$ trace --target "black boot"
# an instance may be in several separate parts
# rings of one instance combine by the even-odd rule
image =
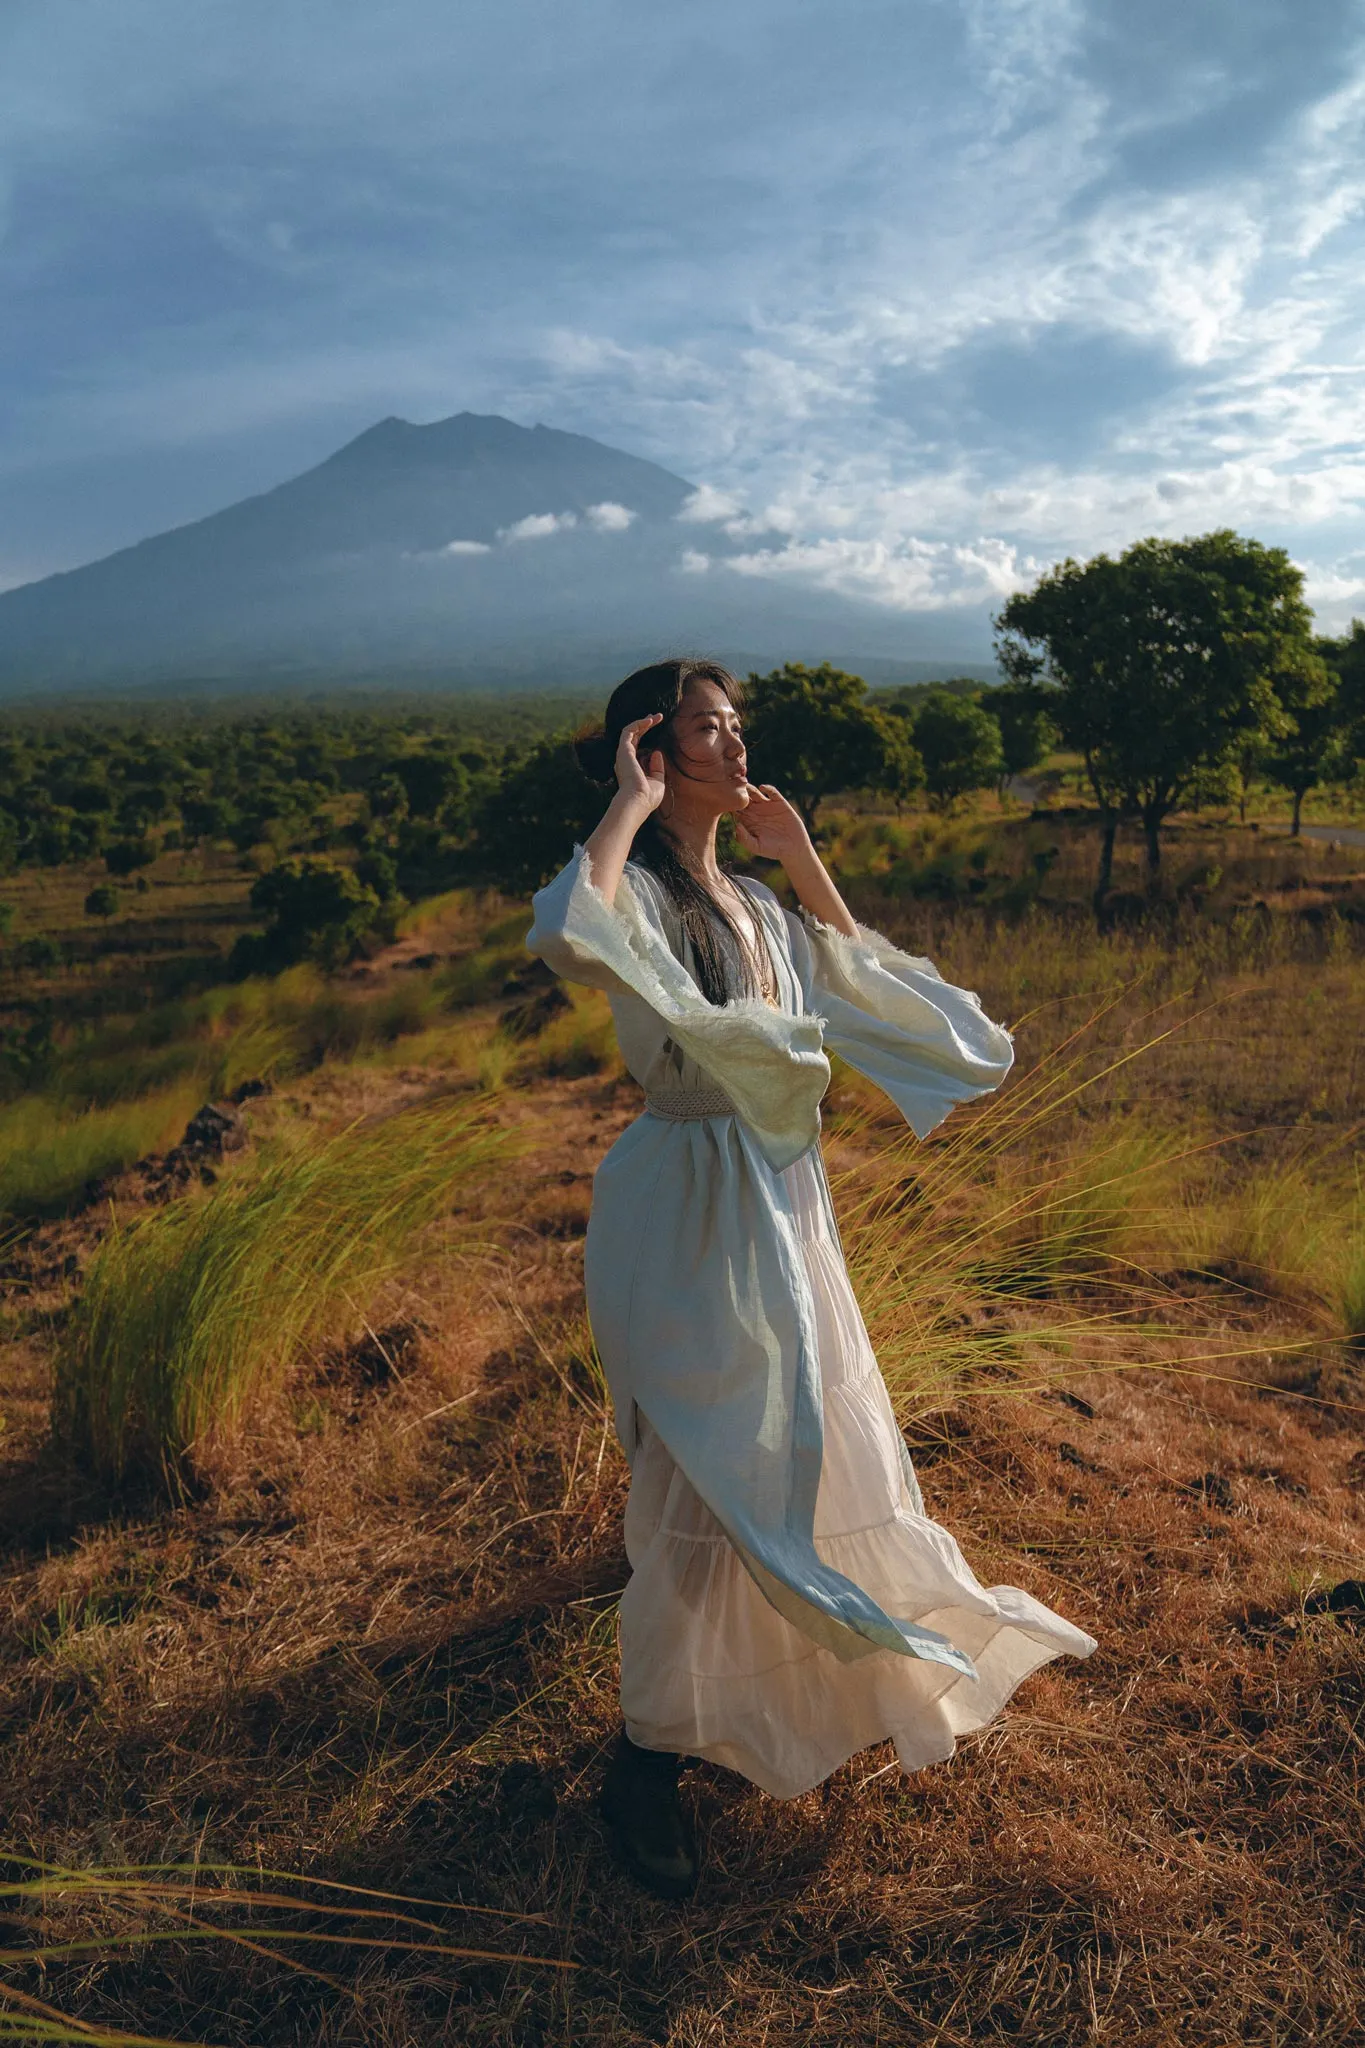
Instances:
[[[623,1729],[599,1796],[599,1812],[611,1827],[618,1854],[637,1880],[656,1895],[672,1899],[686,1897],[695,1888],[698,1864],[694,1845],[679,1803],[677,1781],[681,1758],[673,1752],[644,1750],[631,1743]]]

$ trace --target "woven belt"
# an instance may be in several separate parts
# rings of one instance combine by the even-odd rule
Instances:
[[[646,1095],[645,1112],[668,1120],[683,1121],[737,1114],[735,1104],[720,1090],[716,1088],[673,1092],[666,1095]]]

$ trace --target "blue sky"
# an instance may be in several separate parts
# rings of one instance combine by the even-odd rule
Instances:
[[[0,587],[80,561],[283,480],[386,413],[430,420],[467,407],[591,433],[705,484],[702,507],[742,536],[752,573],[859,593],[908,613],[976,614],[1056,557],[1224,523],[1291,547],[1325,625],[1365,613],[1365,0],[693,0],[673,10],[614,0],[3,0],[0,35]]]

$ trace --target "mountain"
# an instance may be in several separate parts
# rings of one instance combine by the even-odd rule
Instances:
[[[879,607],[736,573],[725,564],[746,546],[717,525],[679,522],[694,486],[660,467],[579,435],[466,412],[427,426],[386,418],[313,469],[268,492],[84,566],[0,594],[0,692],[12,698],[41,689],[361,676],[545,687],[602,680],[668,649],[708,649],[742,667],[802,657],[909,675],[924,668],[913,624]]]

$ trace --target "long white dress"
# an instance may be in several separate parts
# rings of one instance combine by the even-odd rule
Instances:
[[[1096,1641],[1017,1587],[981,1587],[950,1533],[929,1518],[846,1272],[818,1145],[818,1104],[828,1080],[827,1044],[881,1084],[922,1137],[959,1101],[997,1086],[1013,1059],[1009,1037],[935,970],[861,927],[857,942],[785,911],[762,884],[743,882],[776,975],[776,1008],[752,998],[714,1007],[701,997],[674,909],[654,876],[633,862],[608,905],[581,851],[536,898],[528,946],[562,975],[608,990],[625,1063],[646,1091],[646,1108],[598,1167],[586,1252],[587,1305],[632,1474],[624,1535],[632,1571],[620,1614],[622,1712],[632,1741],[727,1764],[779,1798],[806,1792],[855,1752],[890,1737],[906,1770],[948,1757],[958,1735],[989,1723],[1027,1673],[1059,1654],[1089,1655]]]

